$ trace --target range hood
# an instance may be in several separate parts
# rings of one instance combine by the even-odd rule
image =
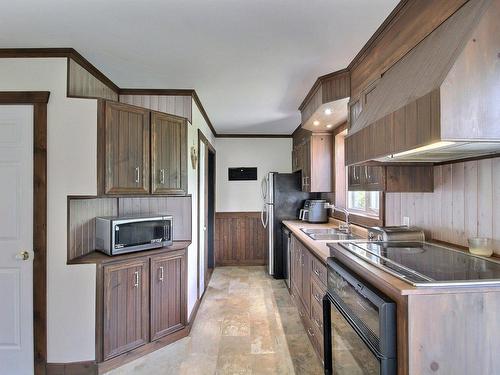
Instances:
[[[361,113],[352,123],[346,142],[346,164],[355,164],[373,160],[385,162],[440,162],[499,153],[500,145],[500,0],[470,0],[393,66],[386,71],[366,97],[361,99],[363,103]],[[361,147],[363,151],[355,151]]]

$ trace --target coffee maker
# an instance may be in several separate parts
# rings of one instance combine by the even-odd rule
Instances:
[[[303,207],[300,211],[299,216],[299,220],[306,221],[310,223],[328,223],[328,210],[331,206],[326,200],[322,199],[314,199],[312,200],[306,200]]]

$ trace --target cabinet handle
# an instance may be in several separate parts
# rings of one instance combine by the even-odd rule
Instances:
[[[320,277],[321,273],[322,272],[316,269],[314,269],[314,273],[319,277]]]
[[[307,330],[307,333],[312,337],[315,335],[309,327]]]
[[[135,182],[138,183],[140,182],[140,169],[141,168],[137,167],[135,169]]]
[[[369,180],[368,169],[369,168],[365,166],[364,168],[365,172],[365,177],[368,182]]]
[[[160,184],[162,184],[162,186],[165,182],[165,171],[166,170],[162,169],[160,171]]]
[[[138,287],[139,285],[139,272],[137,271],[135,272],[134,273],[134,287]]]
[[[159,268],[160,270],[160,274],[159,279],[162,283],[164,279],[164,268],[165,267],[161,266]]]
[[[314,320],[316,324],[318,327],[318,328],[322,328],[322,325],[319,319],[316,319]]]

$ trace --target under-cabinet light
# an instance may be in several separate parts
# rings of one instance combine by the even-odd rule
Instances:
[[[321,123],[317,120],[316,120],[312,122],[314,123],[312,124],[315,126],[317,126]]]
[[[402,156],[409,155],[426,151],[432,150],[449,146],[450,146],[456,143],[455,142],[445,141],[441,141],[434,143],[416,148],[391,155],[391,158],[396,158]]]
[[[324,110],[324,114],[327,115],[331,115],[333,111],[331,110],[333,109],[327,108]]]

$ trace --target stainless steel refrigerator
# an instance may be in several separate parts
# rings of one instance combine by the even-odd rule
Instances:
[[[297,219],[300,210],[303,206],[305,200],[315,198],[317,194],[304,192],[301,191],[301,173],[283,173],[269,172],[262,181],[262,197],[264,202],[261,214],[262,225],[267,228],[268,240],[267,263],[268,273],[278,279],[288,278],[288,265],[289,255],[284,246],[281,233],[281,221],[289,219]]]

